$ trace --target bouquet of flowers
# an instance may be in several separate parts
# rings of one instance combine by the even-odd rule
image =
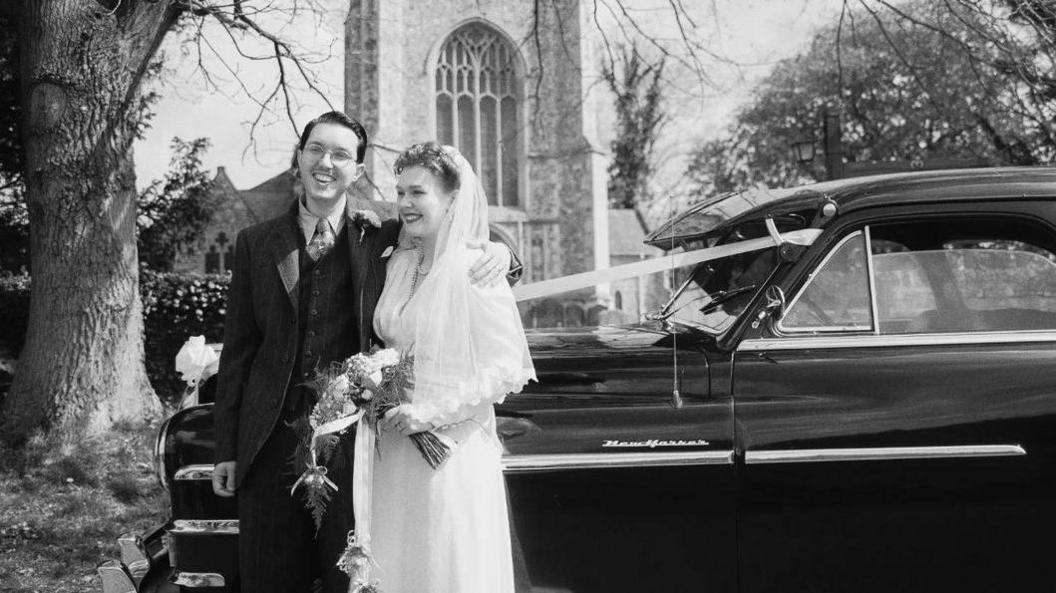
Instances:
[[[386,413],[406,400],[406,392],[413,382],[413,357],[401,356],[395,349],[374,349],[369,354],[359,353],[340,363],[335,363],[312,384],[320,397],[308,416],[309,429],[305,431],[303,447],[307,452],[306,469],[291,489],[291,496],[303,485],[305,489],[305,503],[312,514],[318,530],[331,494],[339,489],[326,475],[328,470],[324,464],[338,442],[339,436],[355,423],[365,421],[376,431],[378,421]],[[410,437],[431,467],[436,468],[449,456],[450,447],[441,437],[431,432],[414,433]]]

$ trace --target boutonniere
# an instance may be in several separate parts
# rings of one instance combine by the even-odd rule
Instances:
[[[355,210],[352,214],[352,221],[359,227],[360,231],[359,242],[361,243],[368,228],[381,228],[382,222],[378,214],[371,210]]]

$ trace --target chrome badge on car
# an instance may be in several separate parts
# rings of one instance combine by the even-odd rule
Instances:
[[[702,439],[696,440],[671,440],[650,439],[641,441],[605,440],[602,445],[603,448],[646,448],[669,447],[689,447],[710,446],[710,442]]]

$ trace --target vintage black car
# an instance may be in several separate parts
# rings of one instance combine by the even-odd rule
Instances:
[[[991,169],[910,173],[836,181],[784,190],[749,190],[698,205],[663,225],[648,241],[671,251],[725,248],[729,255],[675,271],[677,291],[663,310],[634,326],[531,331],[530,338],[540,381],[499,408],[521,590],[556,593],[674,592],[1045,591],[1056,589],[1056,564],[1051,559],[1056,530],[1056,169]],[[158,437],[158,473],[172,494],[172,517],[156,532],[123,538],[123,561],[101,566],[106,591],[234,591],[238,585],[235,551],[238,528],[233,503],[211,493],[212,425],[210,403],[183,409],[166,423]]]

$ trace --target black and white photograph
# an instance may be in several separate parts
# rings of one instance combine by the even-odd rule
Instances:
[[[0,593],[976,593],[1053,591],[1056,565],[1050,558],[1056,518],[1056,0],[0,0]]]

